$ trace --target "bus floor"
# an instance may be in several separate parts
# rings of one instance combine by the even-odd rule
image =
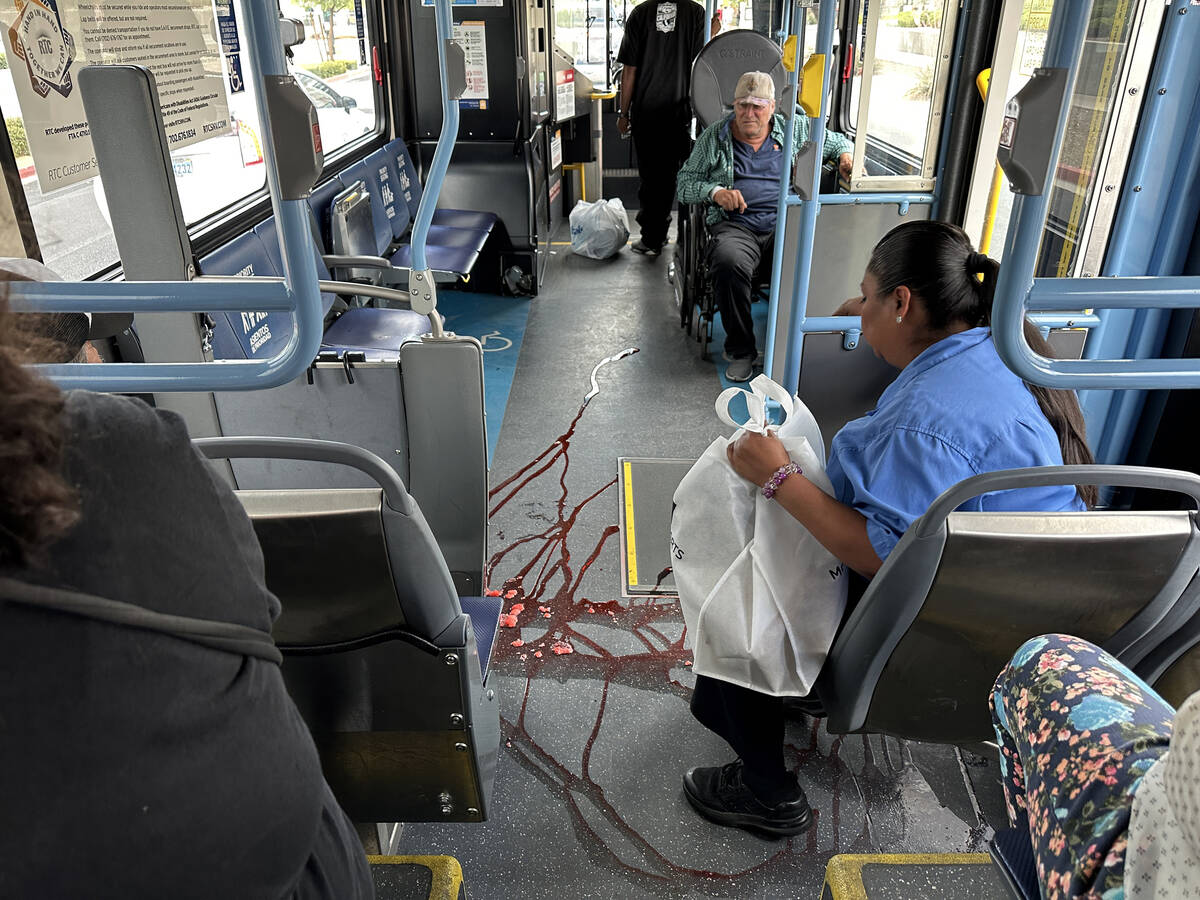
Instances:
[[[663,257],[649,259],[625,250],[609,261],[589,261],[557,245],[541,293],[532,302],[490,475],[490,588],[501,590],[516,624],[500,629],[488,682],[499,694],[502,731],[499,766],[489,820],[481,825],[406,824],[395,853],[454,855],[462,864],[468,896],[482,898],[817,898],[828,857],[838,853],[977,851],[1004,818],[994,758],[942,746],[917,744],[876,735],[832,736],[812,718],[789,723],[786,751],[816,812],[816,827],[796,838],[774,841],[711,824],[694,814],[682,794],[681,777],[690,766],[723,764],[733,757],[725,743],[693,720],[687,707],[694,682],[678,600],[666,597],[623,599],[619,554],[617,456],[696,458],[721,430],[712,406],[721,385],[715,364],[699,360],[695,344],[680,328]],[[596,363],[632,347],[639,352],[608,362],[595,374],[599,392],[584,405]]]

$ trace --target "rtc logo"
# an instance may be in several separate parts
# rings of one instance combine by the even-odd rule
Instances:
[[[45,99],[52,88],[66,99],[73,89],[70,67],[75,57],[75,46],[72,36],[64,29],[55,0],[16,0],[17,19],[9,29],[10,42],[16,55],[26,62],[32,86],[38,95]]]

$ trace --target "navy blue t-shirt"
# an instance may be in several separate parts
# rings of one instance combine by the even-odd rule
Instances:
[[[783,149],[777,141],[769,135],[757,151],[750,145],[733,138],[734,178],[734,188],[742,193],[748,208],[744,213],[729,213],[728,220],[740,224],[759,234],[767,233],[774,229],[776,222]]]

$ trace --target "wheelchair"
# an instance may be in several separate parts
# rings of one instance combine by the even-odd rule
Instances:
[[[765,71],[776,84],[777,108],[786,109],[791,95],[779,47],[766,37],[748,30],[734,30],[720,35],[705,46],[694,63],[691,80],[691,98],[698,132],[731,112],[737,80],[747,71]],[[681,204],[677,213],[677,236],[674,255],[668,266],[668,278],[672,285],[681,327],[698,342],[700,359],[707,359],[713,332],[713,324],[718,313],[707,268],[709,233],[704,221],[707,204]],[[753,301],[766,300],[769,293],[771,258],[764,258],[752,282]],[[822,175],[820,191],[837,191],[837,171],[830,164]]]

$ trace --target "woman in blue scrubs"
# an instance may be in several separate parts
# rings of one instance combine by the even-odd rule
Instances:
[[[844,304],[839,313],[862,316],[862,334],[876,354],[901,371],[870,414],[847,424],[833,439],[827,469],[836,496],[827,495],[803,476],[775,436],[746,433],[729,447],[730,462],[737,474],[762,487],[765,496],[780,504],[843,562],[868,579],[875,574],[909,525],[947,488],[978,473],[1014,468],[1092,462],[1075,393],[1025,384],[1001,362],[991,336],[990,315],[999,264],[974,250],[963,230],[943,222],[913,221],[894,228],[877,243],[862,279],[862,296]],[[812,825],[812,814],[803,791],[783,760],[784,711],[780,699],[699,675],[691,709],[698,720],[728,741],[740,759],[725,766],[690,770],[684,778],[685,796],[702,815],[719,823],[779,835],[798,834]],[[963,505],[968,510],[1081,510],[1095,500],[1095,487],[1059,486],[984,494]],[[1036,350],[1051,355],[1035,329],[1025,330]]]

